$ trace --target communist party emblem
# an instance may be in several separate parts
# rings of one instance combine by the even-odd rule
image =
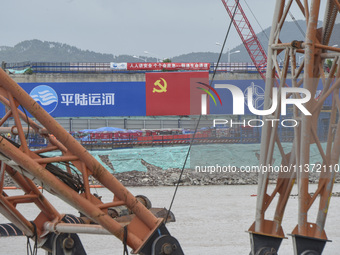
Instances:
[[[158,93],[168,92],[167,91],[167,83],[165,79],[161,78],[155,82],[154,85],[155,87],[153,89],[153,93],[157,92]]]

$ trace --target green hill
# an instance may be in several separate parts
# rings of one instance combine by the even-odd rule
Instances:
[[[18,43],[14,47],[0,46],[0,62],[4,61],[8,63],[29,61],[34,62],[136,62],[141,61],[129,55],[123,55],[115,56],[111,54],[95,53],[97,52],[86,50],[82,50],[76,47],[57,42],[39,41],[41,40],[29,40]],[[305,31],[306,26],[304,21],[297,21],[297,23],[291,22],[286,22],[280,36],[281,41],[286,42],[290,42],[294,40],[303,40],[305,35],[300,30]],[[216,62],[220,53],[206,52],[194,52],[177,56],[171,58],[172,62]],[[239,50],[239,53],[231,55],[231,62],[252,62],[243,44],[231,49],[231,52]],[[257,34],[257,35],[265,51],[267,51],[268,45],[268,39],[270,32],[270,27],[261,32]],[[334,26],[334,32],[331,39],[330,44],[331,45],[339,44],[340,38],[340,23]],[[220,62],[227,62],[228,60],[226,50],[222,57]],[[156,58],[147,57],[149,62],[157,62]],[[229,48],[227,44],[225,48]]]

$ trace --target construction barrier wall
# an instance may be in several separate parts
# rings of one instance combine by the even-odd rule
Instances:
[[[253,104],[256,109],[263,110],[265,84],[263,80],[217,80],[210,84],[208,72],[151,72],[145,74],[146,82],[140,81],[94,82],[47,82],[19,83],[50,115],[56,118],[63,117],[103,117],[126,116],[177,116],[198,115],[202,113],[202,95],[205,94],[207,99],[206,114],[233,114],[233,98],[231,92],[227,89],[216,89],[217,94],[212,91],[210,85],[214,88],[218,84],[226,84],[233,85],[239,88],[243,93],[245,100],[244,114],[251,114],[248,108],[247,96],[249,87],[253,88]],[[330,106],[332,95],[326,100],[325,107]],[[318,88],[317,95],[321,93],[321,89]],[[5,112],[4,105],[0,111]],[[207,95],[209,91],[212,95]],[[321,80],[319,86],[321,88]]]

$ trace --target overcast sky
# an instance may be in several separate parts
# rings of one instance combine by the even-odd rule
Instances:
[[[12,0],[10,1],[2,1],[0,13],[1,31],[0,46],[12,46],[24,40],[37,39],[44,41],[53,41],[67,44],[86,50],[117,55],[124,54],[143,56],[154,56],[160,58],[171,57],[192,52],[219,52],[219,47],[215,42],[223,42],[230,20],[221,0],[100,0]],[[246,0],[263,28],[270,26],[272,21],[272,14],[274,10],[275,0]],[[233,27],[227,43],[227,47],[233,48],[242,42]],[[262,30],[255,21],[244,0],[241,0],[241,4],[253,26],[256,33]],[[301,14],[295,3],[292,13],[297,19],[301,19]],[[148,51],[148,55],[143,52]]]

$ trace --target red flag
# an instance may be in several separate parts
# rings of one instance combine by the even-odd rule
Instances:
[[[201,95],[202,91],[196,88],[200,85],[198,83],[196,87],[197,80],[208,84],[208,72],[162,72],[158,73],[146,73],[146,116],[179,115],[183,115],[200,114],[200,100],[196,99],[197,95]],[[191,94],[195,95],[195,104],[191,104],[192,98]]]

